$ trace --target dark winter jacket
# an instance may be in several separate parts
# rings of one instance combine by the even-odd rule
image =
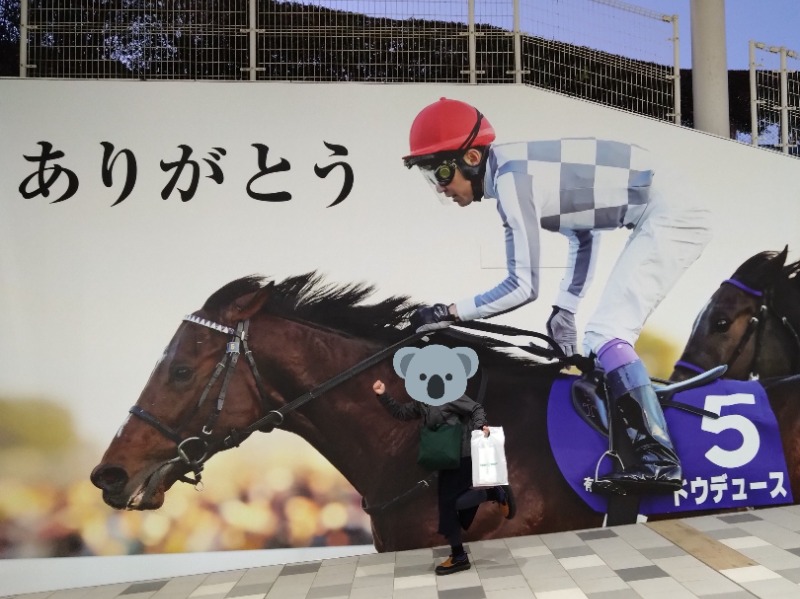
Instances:
[[[480,429],[488,424],[484,410],[481,404],[464,395],[457,399],[440,406],[434,406],[414,400],[406,403],[398,403],[387,393],[377,396],[380,402],[394,418],[404,421],[422,419],[422,426],[434,429],[442,424],[453,424],[460,422],[464,427],[462,439],[462,457],[471,456],[471,431]]]

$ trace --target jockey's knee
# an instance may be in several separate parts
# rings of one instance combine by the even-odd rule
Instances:
[[[588,330],[584,333],[583,350],[585,356],[598,356],[603,348],[610,343],[614,341],[621,341],[626,343],[633,349],[637,336],[632,334],[627,334],[622,331],[617,331],[617,334],[607,333],[603,333],[592,330]]]

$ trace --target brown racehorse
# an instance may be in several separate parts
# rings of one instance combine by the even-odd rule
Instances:
[[[725,377],[742,380],[753,377],[766,378],[800,373],[800,261],[786,265],[788,247],[780,252],[764,251],[749,258],[717,289],[699,315],[680,359],[677,363],[670,380],[679,381],[721,364],[729,366]]]
[[[362,303],[374,290],[365,286],[330,287],[311,274],[268,283],[252,276],[231,282],[213,294],[201,308],[180,325],[123,426],[119,430],[91,476],[107,504],[118,509],[157,509],[174,482],[198,476],[203,462],[217,452],[237,445],[253,430],[254,421],[267,431],[277,425],[306,439],[339,470],[362,496],[371,516],[375,548],[382,552],[440,545],[444,540],[436,534],[436,494],[428,485],[429,474],[417,465],[418,423],[400,423],[389,416],[372,394],[372,382],[380,377],[400,402],[409,399],[389,356],[318,395],[306,393],[386,348],[390,349],[409,334],[401,328],[414,306],[401,296],[373,304]],[[513,357],[478,344],[474,346],[488,381],[484,404],[491,424],[505,427],[508,465],[519,508],[516,518],[506,521],[492,505],[483,505],[465,540],[493,538],[600,527],[603,516],[589,509],[563,480],[551,451],[546,427],[547,396],[561,366]],[[791,446],[789,469],[794,497],[800,497],[800,455],[795,447],[800,436],[800,401],[789,401],[798,395],[800,379],[794,378],[774,389],[774,403],[786,444]],[[435,342],[450,346],[469,345],[436,332]],[[478,376],[470,380],[469,395],[478,397]]]

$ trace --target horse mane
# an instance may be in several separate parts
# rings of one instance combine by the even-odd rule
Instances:
[[[406,329],[411,315],[421,304],[404,295],[396,295],[374,303],[365,303],[376,291],[374,284],[356,283],[338,285],[326,283],[322,275],[314,271],[289,277],[281,281],[275,281],[259,275],[250,275],[227,283],[211,295],[203,305],[203,309],[214,312],[222,309],[240,297],[270,286],[270,295],[262,310],[269,313],[295,320],[306,321],[347,334],[388,345],[398,342],[410,334]],[[476,351],[482,364],[486,366],[498,365],[504,368],[522,368],[552,366],[516,356],[476,343],[463,342],[451,343],[440,341],[455,346],[469,346]],[[562,366],[555,364],[552,371],[557,372]]]
[[[800,328],[800,259],[783,267],[780,277],[773,286],[773,291],[772,296],[776,307],[788,320],[795,329]]]
[[[798,281],[797,277],[800,276],[798,273],[800,273],[800,258],[797,261],[784,266],[783,271],[783,278],[787,280],[793,280]]]

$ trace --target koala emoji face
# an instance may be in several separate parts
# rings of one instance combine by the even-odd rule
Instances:
[[[406,391],[415,400],[435,406],[440,406],[459,398],[465,393],[468,379],[476,373],[478,365],[478,357],[476,351],[466,347],[451,348],[441,345],[430,345],[423,348],[404,347],[395,353],[393,362],[396,373],[405,380]]]

